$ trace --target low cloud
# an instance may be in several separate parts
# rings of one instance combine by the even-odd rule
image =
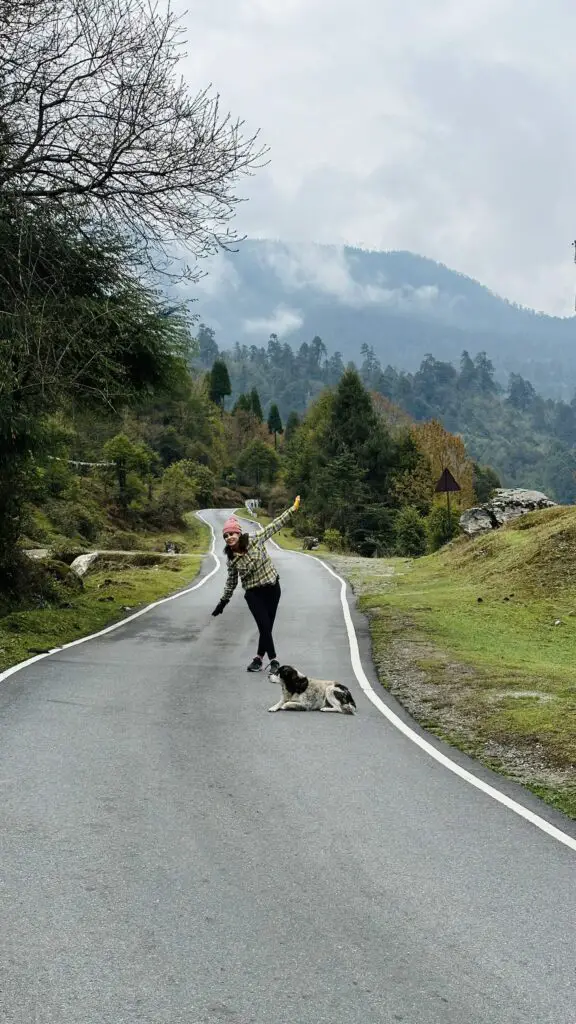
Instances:
[[[268,337],[271,333],[284,337],[299,329],[303,324],[303,318],[298,311],[279,305],[274,311],[271,316],[244,320],[243,325],[243,333],[251,335],[260,335]]]
[[[196,288],[202,295],[210,298],[221,295],[223,291],[236,291],[240,284],[240,278],[231,260],[220,250],[216,255],[210,258],[201,268],[206,273],[199,281]]]
[[[388,288],[384,276],[379,274],[374,282],[365,283],[355,280],[344,248],[304,244],[287,246],[268,242],[263,248],[261,258],[268,267],[272,268],[283,285],[289,292],[308,288],[332,297],[344,305],[360,308],[370,305],[378,305],[397,308],[410,308],[416,305],[430,307],[439,299],[439,289],[432,284],[416,288],[410,285]]]

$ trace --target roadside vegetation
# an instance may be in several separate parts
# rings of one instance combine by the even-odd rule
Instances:
[[[71,569],[68,562],[76,554],[76,550],[58,551],[40,560],[31,560],[25,581],[32,592],[30,600],[0,602],[0,671],[28,658],[97,631],[148,604],[191,584],[199,572],[203,557],[209,546],[209,529],[196,520],[190,519],[177,536],[180,548],[186,554],[165,554],[151,550],[152,540],[145,536],[142,549],[138,551],[101,553],[83,578]]]
[[[348,576],[371,623],[374,656],[382,684],[394,694],[421,725],[496,770],[525,785],[555,807],[576,818],[576,516],[576,508],[560,507],[527,515],[496,532],[474,540],[458,539],[438,553],[415,560],[397,559],[376,560],[336,558],[336,565]]]

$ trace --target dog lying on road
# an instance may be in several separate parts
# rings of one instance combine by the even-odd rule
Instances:
[[[276,674],[270,676],[271,682],[280,682],[282,686],[282,698],[268,710],[272,712],[287,710],[334,712],[353,715],[356,707],[353,696],[346,686],[338,682],[308,678],[291,666],[280,666]]]

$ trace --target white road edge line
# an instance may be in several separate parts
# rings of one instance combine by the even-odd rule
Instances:
[[[154,609],[164,604],[187,595],[205,585],[221,567],[221,562],[215,550],[216,538],[213,527],[200,513],[196,513],[197,517],[210,529],[212,539],[210,549],[208,553],[215,561],[215,567],[197,583],[190,587],[162,599],[158,600],[106,627],[99,631],[70,642],[33,657],[17,664],[0,673],[0,684],[12,675],[33,664],[60,652],[100,637],[122,627]]]
[[[357,636],[353,622],[347,595],[347,582],[319,557],[301,552],[282,549],[313,560],[319,564],[341,584],[340,597],[347,633],[353,672],[364,694],[394,727],[444,767],[462,779],[572,850],[576,852],[576,839],[556,827],[543,818],[489,784],[477,777],[454,761],[417,733],[386,705],[373,688],[364,671],[360,656]]]

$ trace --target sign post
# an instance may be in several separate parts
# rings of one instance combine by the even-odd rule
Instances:
[[[441,476],[436,485],[435,490],[436,493],[446,493],[448,513],[450,519],[450,493],[458,492],[461,490],[460,486],[455,479],[447,467],[443,471]]]

